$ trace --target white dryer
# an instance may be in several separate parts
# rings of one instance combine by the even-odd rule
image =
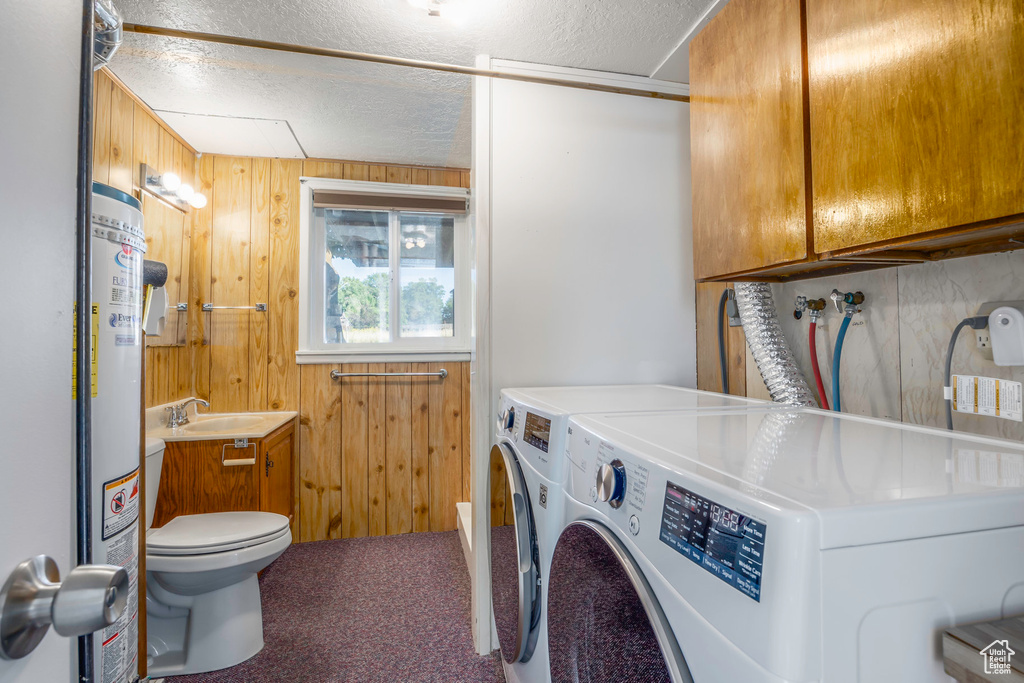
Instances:
[[[548,568],[563,519],[563,483],[568,475],[563,454],[570,415],[597,412],[671,410],[695,412],[774,408],[772,403],[662,385],[613,386],[506,389],[501,392],[500,411],[490,465],[491,561],[492,605],[495,625],[508,680],[535,683],[547,681],[549,671],[544,613]]]
[[[552,681],[695,681],[699,683],[890,683],[946,682],[941,655],[941,631],[956,624],[1007,617],[1024,611],[1024,444],[823,411],[794,409],[748,412],[616,414],[573,417],[566,449],[572,475],[566,485],[565,525],[553,553],[547,590],[549,660]]]

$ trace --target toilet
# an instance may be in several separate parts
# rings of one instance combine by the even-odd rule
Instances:
[[[292,542],[288,518],[278,514],[262,512],[229,512],[178,516],[160,528],[152,530],[165,444],[161,439],[146,438],[146,585],[148,673],[153,678],[215,671],[241,663],[258,653],[264,646],[261,604],[257,574],[281,555]]]

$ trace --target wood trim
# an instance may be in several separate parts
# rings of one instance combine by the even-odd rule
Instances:
[[[198,151],[194,148],[178,134],[147,104],[114,74],[108,67],[104,66],[98,72],[110,78],[113,84],[125,92],[134,102],[138,106],[151,116],[156,119],[163,128],[177,141],[193,154],[198,154]],[[162,171],[167,169],[159,169]]]
[[[247,47],[267,50],[351,60],[482,77],[516,81],[659,99],[689,102],[689,96],[657,90],[636,88],[540,76],[419,60],[393,57],[335,49],[300,45],[240,37],[136,24],[126,22],[122,25],[124,31],[150,35],[158,35],[190,40]]]

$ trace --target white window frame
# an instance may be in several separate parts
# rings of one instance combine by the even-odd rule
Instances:
[[[315,229],[313,194],[316,189],[374,194],[468,199],[469,190],[458,188],[301,177],[300,182],[300,235],[299,346],[296,352],[296,363],[302,364],[352,362],[419,362],[469,360],[471,349],[471,259],[468,214],[456,214],[454,225],[455,301],[454,337],[436,337],[394,338],[391,342],[370,343],[329,344],[323,341],[324,317],[324,288],[322,268],[325,239],[325,231]],[[389,270],[391,274],[389,314],[391,318],[392,335],[397,335],[400,304],[397,277],[401,254],[397,215],[392,213],[389,220]],[[417,213],[437,213],[429,210]]]

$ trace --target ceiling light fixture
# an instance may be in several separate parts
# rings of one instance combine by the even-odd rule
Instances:
[[[410,5],[420,10],[426,11],[428,16],[437,17],[441,17],[451,22],[458,24],[463,24],[468,17],[468,2],[465,0],[407,0]]]
[[[151,167],[144,163],[140,165],[139,188],[167,204],[182,211],[187,211],[190,206],[197,209],[205,207],[208,199],[201,193],[197,192],[188,184],[182,183],[181,179],[177,174],[170,172],[159,174]]]

